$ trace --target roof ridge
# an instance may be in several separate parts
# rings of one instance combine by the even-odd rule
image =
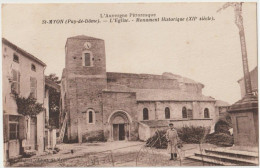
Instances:
[[[101,39],[89,36],[83,35],[78,35],[76,36],[68,37],[68,39],[81,39],[94,40],[104,40],[102,39]]]
[[[38,58],[34,56],[28,52],[21,48],[16,45],[8,40],[4,38],[2,38],[2,43],[7,45],[12,48],[18,52],[20,52],[22,55],[35,61],[41,65],[46,66],[46,64]]]

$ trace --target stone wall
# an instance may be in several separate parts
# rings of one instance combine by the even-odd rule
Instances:
[[[107,83],[106,76],[106,71],[105,50],[104,41],[102,40],[84,36],[78,36],[76,37],[68,38],[66,45],[66,74],[64,70],[64,80],[66,84],[66,98],[67,99],[63,102],[70,105],[68,106],[65,105],[65,110],[69,112],[68,133],[68,137],[70,141],[82,141],[88,131],[103,130],[102,109],[102,90],[106,88]],[[95,119],[95,124],[88,124],[87,121],[87,113],[86,113],[88,109],[92,109],[94,111]],[[92,55],[91,59],[92,65],[87,67],[83,66],[84,56],[84,52],[88,52]],[[91,44],[90,48],[86,49],[85,43],[87,42]]]
[[[103,129],[102,124],[102,118],[103,114],[102,107],[102,88],[106,88],[106,80],[102,78],[91,78],[93,79],[86,78],[82,78],[76,77],[78,78],[73,78],[68,80],[68,91],[66,95],[67,99],[69,99],[69,115],[70,121],[68,125],[69,127],[68,132],[69,130],[69,139],[72,141],[76,141],[77,139],[88,131],[99,130]],[[86,113],[88,109],[92,109],[94,111],[95,119],[95,124],[88,124],[87,121],[87,113]]]
[[[68,38],[66,45],[66,58],[65,65],[67,70],[71,73],[79,75],[105,75],[106,73],[106,67],[105,46],[104,41],[99,39],[82,38],[78,38],[74,37],[76,38]],[[93,57],[93,66],[91,67],[87,67],[83,66],[83,53],[86,51],[92,53]],[[87,41],[91,43],[91,48],[89,49],[85,49],[84,45]]]
[[[103,102],[103,121],[105,128],[105,136],[109,139],[110,139],[111,131],[110,127],[111,127],[109,119],[113,114],[117,112],[122,111],[128,114],[130,118],[129,117],[130,125],[130,140],[137,140],[138,138],[138,126],[137,119],[136,106],[137,108],[136,101],[136,97],[135,93],[131,92],[106,92],[104,91],[102,96]]]
[[[158,119],[160,120],[165,119],[165,109],[167,106],[170,110],[170,119],[182,119],[182,108],[185,107],[188,111],[189,109],[193,111],[193,119],[200,119],[204,118],[204,109],[207,108],[209,109],[210,117],[211,119],[215,120],[216,116],[215,111],[214,101],[204,102],[186,102],[166,101],[157,102],[153,101],[138,101],[137,109],[138,117],[138,121],[144,120],[143,119],[143,110],[144,108],[148,108],[149,114],[149,120],[153,120]]]

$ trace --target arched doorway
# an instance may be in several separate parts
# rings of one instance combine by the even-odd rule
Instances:
[[[118,112],[114,112],[109,118],[110,128],[111,126],[110,136],[111,140],[117,141],[128,140],[129,138],[130,128],[130,124],[129,126],[130,121],[129,117],[127,113],[122,111],[116,111]]]

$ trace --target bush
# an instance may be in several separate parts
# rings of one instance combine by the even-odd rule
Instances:
[[[216,133],[223,133],[231,135],[230,134],[229,129],[233,127],[231,127],[231,123],[229,123],[226,119],[219,119],[217,123],[215,124],[215,128],[214,128]]]
[[[188,127],[186,126],[179,129],[177,129],[178,135],[181,141],[180,142],[180,143],[184,142],[185,143],[200,143],[205,137],[207,133],[207,128],[203,127],[196,127],[192,126]],[[146,145],[150,147],[161,148],[167,148],[166,132],[168,130],[158,130],[154,135],[147,140]]]
[[[146,146],[151,147],[153,147],[163,149],[167,148],[167,142],[165,134],[166,136],[166,130],[157,130],[159,131],[155,132],[155,134],[146,141]]]
[[[233,136],[232,136],[229,134],[218,132],[220,133],[215,133],[207,135],[206,138],[206,142],[219,146],[223,146],[225,147],[232,146],[234,144],[234,140]]]
[[[190,127],[184,126],[186,127],[181,127],[183,128],[176,130],[178,131],[178,135],[181,140],[186,143],[197,143],[197,144],[201,142],[206,135],[207,133],[207,128],[201,126],[197,127],[191,126]]]

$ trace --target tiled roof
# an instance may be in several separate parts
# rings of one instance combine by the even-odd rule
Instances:
[[[46,77],[45,78],[45,85],[54,89],[56,89],[59,93],[60,91],[60,85],[59,85]]]
[[[185,92],[179,90],[163,89],[138,89],[126,88],[118,89],[120,88],[119,85],[117,89],[111,89],[105,90],[103,91],[110,92],[135,92],[136,94],[136,100],[140,102],[145,101],[200,101],[215,102],[216,100],[214,98],[200,94],[193,93],[193,94]]]
[[[127,73],[111,72],[107,72],[107,77],[108,79],[113,78],[138,78],[155,79],[162,79],[177,80],[179,82],[191,84],[199,84],[204,86],[204,85],[191,79],[178,75],[170,73],[171,72],[165,72],[161,75],[149,74],[145,74]]]
[[[171,79],[175,79],[179,81],[180,82],[194,84],[200,84],[204,86],[204,85],[199,82],[193,80],[189,78],[188,78],[178,75],[168,72],[165,72],[161,75],[167,77]]]
[[[135,89],[136,93],[137,101],[216,101],[214,98],[202,95],[203,94],[189,93],[177,90],[163,89]]]
[[[80,35],[71,37],[67,38],[69,39],[78,39],[91,40],[103,40],[101,39],[100,39],[88,36],[83,35]]]
[[[177,119],[163,120],[147,120],[139,121],[139,123],[143,124],[149,127],[150,128],[166,127],[168,127],[169,123],[173,123],[173,125],[176,121],[176,123],[185,121],[189,121],[190,120],[179,118],[181,119]],[[212,120],[211,118],[207,119],[209,118],[206,119],[202,118],[200,119],[191,119],[194,120],[198,120],[202,121],[207,120]]]
[[[225,107],[230,106],[230,104],[226,102],[221,100],[217,100],[215,104],[215,106],[220,107]]]
[[[257,77],[258,75],[257,76],[258,70],[258,66],[257,66],[252,70],[250,72],[250,76],[252,76],[255,72]],[[243,77],[241,78],[236,82],[239,82],[245,78]]]
[[[43,66],[46,66],[46,64],[36,57],[24,50],[20,48],[14,44],[4,38],[2,38],[2,43],[8,46],[17,52],[30,59],[38,63]]]
[[[141,123],[146,125],[151,128],[156,127],[167,127],[170,122],[169,120],[148,120],[146,121],[138,121]]]

